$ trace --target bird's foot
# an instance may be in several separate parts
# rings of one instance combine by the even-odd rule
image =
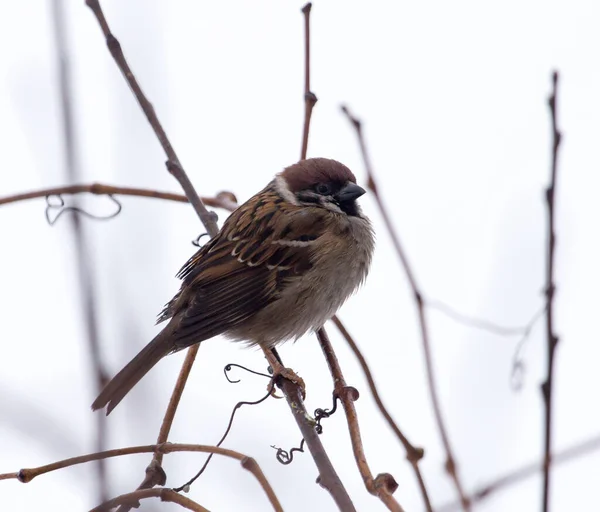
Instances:
[[[285,367],[281,365],[274,365],[275,367],[274,369],[272,365],[273,374],[272,381],[276,383],[280,379],[285,379],[297,385],[300,389],[303,400],[306,398],[306,387],[303,379],[299,376],[291,369]],[[278,398],[276,395],[272,395]]]

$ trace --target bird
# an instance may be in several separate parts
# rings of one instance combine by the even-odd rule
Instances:
[[[288,340],[295,340],[322,327],[366,279],[374,252],[375,237],[371,222],[363,213],[357,201],[366,191],[356,183],[356,177],[349,168],[335,160],[324,158],[309,158],[286,167],[269,182],[267,186],[239,207],[227,218],[218,234],[203,246],[186,262],[177,275],[182,281],[180,289],[159,314],[157,323],[168,321],[165,327],[119,372],[106,385],[92,404],[93,411],[106,407],[108,415],[141,379],[165,356],[219,335],[254,346],[273,348]]]

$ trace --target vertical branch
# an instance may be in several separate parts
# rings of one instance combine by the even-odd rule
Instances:
[[[392,495],[398,486],[392,475],[388,473],[383,473],[374,478],[367,462],[362,443],[358,419],[354,403],[358,398],[358,391],[354,388],[347,385],[336,355],[325,330],[321,328],[317,333],[320,345],[329,367],[334,383],[334,396],[341,400],[348,423],[353,452],[360,473],[366,488],[372,495],[377,496],[388,509],[393,512],[403,512],[404,510]]]
[[[545,193],[548,213],[548,244],[546,254],[547,259],[546,268],[546,286],[545,290],[546,302],[546,328],[548,352],[547,357],[547,376],[545,381],[542,385],[542,391],[545,408],[545,422],[543,473],[543,485],[542,508],[543,512],[548,512],[549,508],[550,477],[552,434],[552,398],[555,350],[559,339],[554,330],[554,320],[553,311],[555,290],[554,273],[555,246],[556,242],[555,227],[555,200],[557,176],[557,169],[558,151],[561,140],[561,133],[558,128],[556,102],[557,98],[558,72],[555,71],[552,76],[552,92],[548,101],[551,115],[552,131],[552,154],[550,183]]]
[[[92,277],[93,257],[88,244],[84,227],[81,222],[81,217],[77,214],[69,216],[72,227],[77,271],[90,360],[90,373],[94,381],[94,395],[103,388],[107,380],[102,363],[95,296]],[[56,54],[58,67],[63,145],[67,179],[72,183],[80,181],[81,176],[76,149],[71,75],[68,44],[67,25],[65,19],[63,0],[53,0],[52,7]],[[95,466],[97,471],[99,497],[103,501],[109,498],[105,460],[98,460]],[[95,451],[102,451],[106,449],[106,416],[98,414],[96,418],[96,434]]]
[[[307,158],[307,153],[310,125],[311,118],[313,109],[317,101],[316,95],[311,90],[310,83],[310,14],[312,5],[309,1],[302,9],[302,13],[304,14],[305,32],[305,85],[304,90],[305,112],[300,160],[303,160]]]
[[[463,509],[468,512],[471,507],[458,473],[456,462],[443,416],[437,390],[437,386],[431,351],[425,308],[425,300],[422,292],[418,285],[412,268],[385,206],[381,197],[378,193],[378,189],[363,135],[362,128],[360,120],[353,116],[347,108],[343,105],[342,110],[352,124],[356,132],[368,179],[367,186],[373,193],[384,222],[389,233],[406,275],[413,295],[417,313],[421,336],[421,342],[423,347],[429,392],[440,437],[446,453],[445,469],[453,482],[457,493],[461,501]]]

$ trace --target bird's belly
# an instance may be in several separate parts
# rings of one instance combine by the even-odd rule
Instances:
[[[368,258],[362,258],[353,251],[349,251],[337,258],[332,259],[329,268],[323,268],[323,263],[314,266],[319,270],[310,270],[303,277],[298,278],[285,289],[277,299],[233,332],[227,333],[230,338],[264,346],[274,346],[285,341],[298,338],[310,331],[320,328],[327,320],[331,318],[365,278],[368,268]]]

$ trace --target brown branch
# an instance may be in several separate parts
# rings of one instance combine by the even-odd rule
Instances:
[[[103,33],[110,53],[129,86],[157,137],[168,159],[166,163],[167,169],[179,182],[201,221],[212,238],[219,232],[214,213],[209,212],[195,190],[183,168],[155,112],[154,108],[144,94],[125,58],[120,43],[111,31],[98,0],[86,0],[86,4],[93,12]]]
[[[192,500],[168,488],[158,488],[152,489],[137,490],[133,492],[124,494],[106,501],[97,507],[93,508],[90,512],[106,512],[114,508],[119,505],[129,507],[134,506],[139,504],[139,500],[148,498],[157,497],[162,501],[175,503],[181,505],[183,508],[197,512],[209,512],[209,510]]]
[[[352,124],[356,132],[367,175],[368,187],[373,193],[383,219],[404,270],[415,301],[421,335],[421,341],[424,353],[429,392],[439,433],[446,453],[445,469],[452,480],[465,511],[470,511],[470,506],[458,473],[456,462],[443,416],[439,399],[431,351],[425,308],[425,300],[423,294],[418,285],[413,271],[387,210],[379,193],[377,185],[364,139],[360,120],[353,116],[347,107],[343,106],[342,110]]]
[[[545,464],[537,461],[509,472],[488,483],[481,486],[474,491],[469,498],[470,502],[473,504],[483,501],[496,492],[521,482],[544,471]],[[600,435],[552,454],[552,460],[554,465],[571,461],[580,457],[600,450]],[[436,509],[436,512],[452,512],[460,509],[460,502],[452,502],[444,505]]]
[[[393,495],[398,486],[393,476],[388,473],[383,473],[374,478],[367,462],[361,437],[357,414],[353,403],[360,395],[356,389],[346,384],[341,368],[325,329],[321,328],[317,333],[318,340],[329,367],[334,383],[334,396],[340,399],[343,405],[348,424],[352,447],[357,466],[366,488],[372,495],[377,496],[390,511],[397,512],[405,511],[395,499]]]
[[[4,197],[0,197],[0,206],[16,202],[33,199],[66,194],[72,194],[89,193],[97,195],[119,195],[161,199],[178,202],[189,203],[188,199],[185,195],[140,188],[128,187],[121,187],[98,183],[92,183],[90,184],[68,185],[28,192]],[[233,211],[238,207],[235,195],[230,192],[220,192],[214,197],[202,197],[203,204],[213,207],[222,208],[228,211]]]
[[[312,5],[309,1],[302,9],[302,13],[304,14],[305,32],[305,85],[304,89],[305,111],[300,161],[307,158],[308,140],[309,138],[310,124],[313,109],[317,101],[316,95],[311,91],[310,82],[310,13]]]
[[[426,486],[418,464],[423,457],[424,451],[422,447],[417,448],[407,439],[391,416],[389,412],[383,403],[376,385],[371,371],[366,360],[357,345],[355,341],[337,315],[332,320],[342,335],[346,340],[357,359],[367,379],[371,393],[381,413],[405,449],[407,458],[414,470],[425,506],[426,512],[432,512],[432,506]]]
[[[35,468],[23,469],[15,473],[0,474],[0,480],[11,479],[17,479],[23,483],[28,483],[36,477],[54,471],[68,467],[92,461],[133,454],[159,452],[163,454],[179,452],[193,452],[212,453],[239,460],[243,468],[251,472],[261,485],[274,509],[279,512],[283,510],[272,488],[258,464],[255,460],[239,452],[233,450],[212,446],[192,444],[172,443],[165,443],[158,445],[146,445],[123,448],[92,453],[63,460]]]
[[[156,445],[159,446],[167,442],[171,427],[182,395],[194,362],[200,346],[200,344],[196,344],[188,350],[183,364],[181,368],[161,425],[157,439]],[[145,471],[145,477],[139,485],[137,490],[149,489],[157,485],[165,485],[167,478],[166,474],[162,466],[163,457],[165,452],[157,450],[154,454],[152,459]],[[119,507],[118,512],[125,512],[131,509],[128,504],[124,504]]]
[[[195,190],[183,168],[151,104],[142,91],[125,58],[119,42],[112,33],[106,20],[98,0],[85,0],[87,4],[93,12],[105,37],[108,49],[127,82],[155,133],[168,159],[166,165],[169,172],[177,179],[208,233],[212,237],[216,236],[219,230],[214,212],[209,212]],[[188,350],[160,430],[159,439],[167,441],[161,437],[168,435],[178,405],[190,371],[198,351],[199,346],[195,345]],[[160,465],[161,456],[156,453],[147,469],[146,475],[140,487],[166,480],[166,476]]]
[[[86,331],[86,339],[89,350],[89,362],[94,392],[98,394],[108,380],[102,361],[96,303],[96,296],[93,283],[93,255],[90,249],[85,229],[80,217],[76,215],[69,218],[72,227],[79,287],[81,298],[83,318]],[[68,43],[68,28],[65,17],[63,0],[54,0],[52,4],[54,33],[59,86],[62,127],[63,148],[67,177],[72,183],[80,178],[80,167],[78,162],[75,136],[76,132],[74,114],[70,59]],[[107,432],[106,417],[102,415],[95,415],[95,451],[105,450]],[[100,460],[96,465],[99,499],[106,500],[109,495],[105,461]]]
[[[552,399],[555,350],[559,340],[554,330],[553,311],[555,290],[554,275],[554,261],[556,240],[555,227],[555,201],[557,174],[558,151],[561,140],[561,134],[557,125],[557,111],[556,107],[558,78],[558,72],[555,71],[552,76],[552,82],[553,86],[551,95],[548,101],[551,115],[552,131],[552,156],[550,184],[546,191],[546,197],[548,216],[548,237],[546,273],[546,287],[545,291],[546,299],[546,328],[548,352],[547,357],[547,376],[545,381],[542,385],[542,393],[545,407],[544,436],[543,483],[542,506],[543,512],[548,512],[549,506],[550,475],[552,435]]]

